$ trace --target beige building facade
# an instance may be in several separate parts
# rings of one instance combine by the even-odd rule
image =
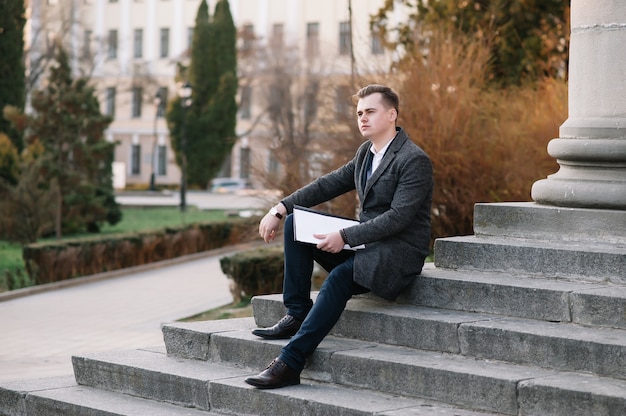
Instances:
[[[70,51],[76,71],[89,74],[96,87],[103,113],[115,117],[106,134],[108,140],[118,143],[115,153],[116,187],[146,188],[153,174],[157,185],[176,186],[180,181],[180,171],[174,160],[167,127],[156,100],[157,94],[163,103],[178,93],[175,78],[178,64],[186,62],[193,32],[194,21],[200,1],[196,0],[30,0],[26,41],[32,48],[29,56],[31,72],[35,69],[36,58],[41,57],[54,40],[61,40]],[[250,179],[256,185],[251,164],[260,163],[271,167],[271,131],[263,123],[267,106],[266,97],[262,92],[265,77],[258,74],[268,70],[268,51],[273,51],[274,56],[289,54],[289,59],[296,63],[291,72],[305,76],[314,72],[320,89],[337,89],[339,84],[325,81],[350,78],[357,72],[381,73],[386,71],[393,57],[383,49],[377,37],[371,34],[369,26],[370,16],[383,6],[385,0],[230,0],[229,5],[240,36],[238,47],[240,51],[240,107],[237,126],[237,140],[230,159],[223,169],[223,175]],[[211,15],[217,0],[209,0],[209,8]],[[350,94],[354,92],[343,88],[339,93]],[[333,105],[329,103],[325,111],[333,111]],[[325,91],[330,96],[339,92]],[[403,18],[397,10],[397,19]]]

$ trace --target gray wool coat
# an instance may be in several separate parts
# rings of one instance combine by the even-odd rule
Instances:
[[[289,214],[295,205],[310,207],[314,206],[356,189],[360,203],[360,224],[344,229],[350,247],[365,244],[365,248],[356,251],[354,262],[354,281],[379,296],[393,301],[421,271],[425,260],[429,253],[430,231],[430,219],[433,183],[432,164],[427,154],[410,139],[403,129],[398,127],[396,137],[391,143],[378,167],[364,186],[364,169],[371,142],[367,141],[358,148],[354,158],[343,166],[315,180],[282,200]]]

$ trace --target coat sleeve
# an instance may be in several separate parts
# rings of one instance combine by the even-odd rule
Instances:
[[[355,163],[364,146],[362,145],[354,159],[353,159],[341,167],[320,177],[309,184],[303,187],[281,200],[287,209],[287,213],[292,213],[294,205],[298,205],[306,207],[311,207],[330,200],[355,189]]]

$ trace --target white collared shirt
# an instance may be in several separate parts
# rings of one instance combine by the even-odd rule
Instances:
[[[394,138],[387,143],[381,150],[377,152],[373,146],[370,147],[370,150],[373,154],[372,164],[372,168],[371,173],[373,174],[379,165],[387,150],[392,141],[395,139],[395,135]]]

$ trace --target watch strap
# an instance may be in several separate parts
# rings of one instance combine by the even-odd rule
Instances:
[[[272,215],[276,217],[281,220],[283,219],[283,215],[279,212],[278,211],[275,207],[272,207],[269,212]]]

